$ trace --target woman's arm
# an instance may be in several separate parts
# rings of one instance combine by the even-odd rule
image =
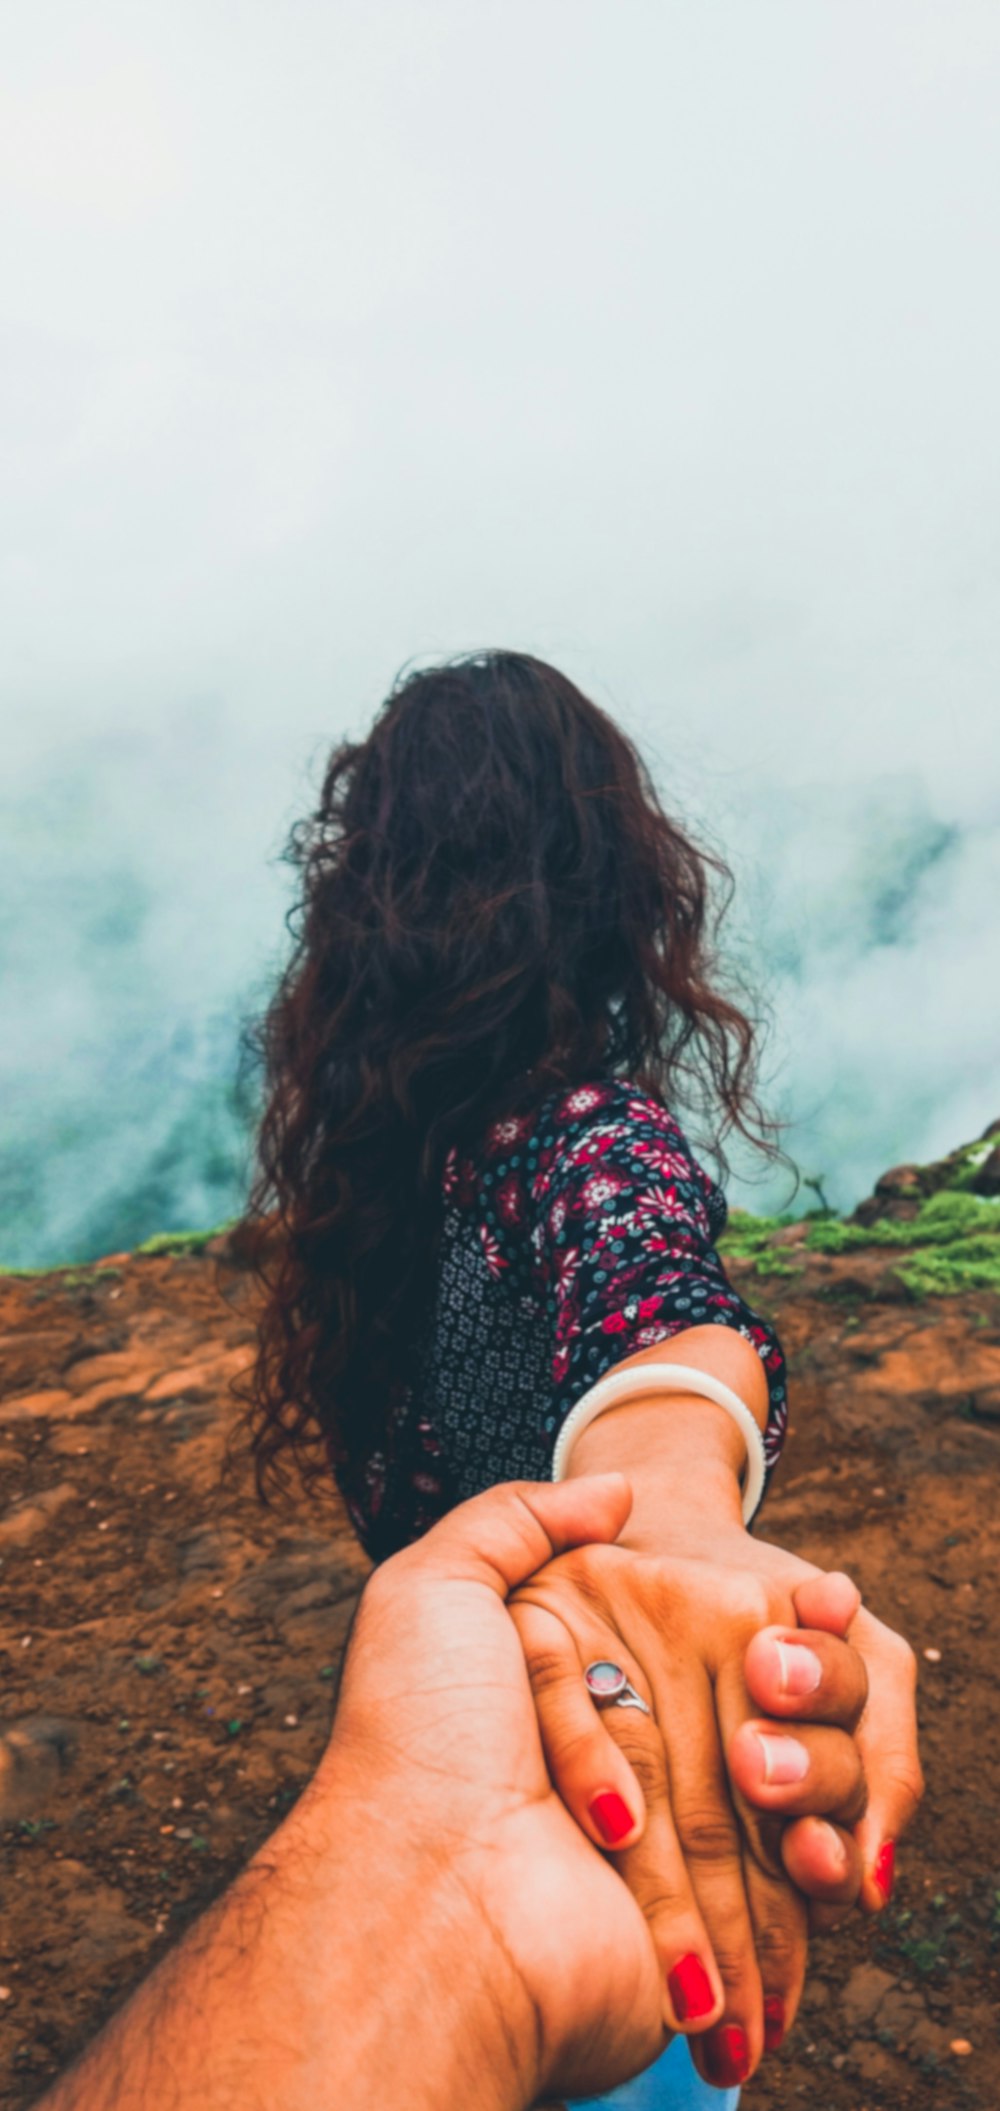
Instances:
[[[743,1530],[738,1477],[744,1460],[743,1441],[733,1420],[715,1403],[697,1395],[662,1394],[607,1410],[582,1432],[569,1455],[568,1475],[623,1470],[634,1489],[633,1509],[620,1542],[638,1552],[757,1563],[771,1573],[792,1557]],[[917,1748],[915,1656],[903,1639],[863,1608],[855,1611],[847,1632],[866,1665],[870,1691],[856,1735],[867,1779],[868,1804],[854,1831],[863,1862],[861,1902],[869,1911],[880,1911],[891,1893],[895,1842],[910,1822],[924,1789]],[[745,1401],[763,1431],[768,1417],[768,1389],[758,1356],[743,1337],[727,1327],[694,1328],[625,1360],[628,1365],[665,1361],[694,1365],[722,1379]],[[766,1684],[753,1696],[767,1712],[782,1712],[782,1694]],[[758,1783],[747,1772],[748,1747],[743,1745],[737,1785],[752,1795]],[[801,1843],[792,1838],[785,1841],[793,1861]],[[835,1884],[833,1845],[830,1841],[829,1882]]]
[[[618,1469],[627,1473],[633,1488],[633,1510],[620,1543],[640,1552],[698,1551],[719,1526],[742,1530],[740,1475],[745,1462],[745,1447],[738,1427],[722,1407],[698,1394],[658,1394],[652,1388],[649,1396],[603,1412],[577,1439],[570,1454],[569,1475]],[[688,1329],[616,1363],[615,1370],[663,1362],[695,1366],[721,1379],[743,1399],[763,1432],[767,1424],[769,1395],[759,1356],[744,1337],[729,1327],[705,1325]]]

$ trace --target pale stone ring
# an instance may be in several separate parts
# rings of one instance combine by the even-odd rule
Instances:
[[[588,1691],[596,1703],[607,1703],[623,1707],[634,1707],[650,1717],[652,1711],[633,1686],[620,1666],[609,1660],[597,1660],[586,1667],[583,1676]]]

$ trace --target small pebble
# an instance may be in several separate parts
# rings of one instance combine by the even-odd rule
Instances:
[[[106,1531],[110,1528],[109,1521],[105,1520],[98,1523],[97,1529],[100,1531]]]
[[[292,1727],[298,1726],[298,1717],[293,1714],[286,1714],[284,1718],[284,1722],[287,1726]]]
[[[3,1985],[0,1989],[0,2000],[6,2001],[12,1998],[12,1990]]]
[[[972,2044],[966,2039],[959,2038],[951,2041],[949,2049],[952,2054],[958,2057],[965,2057],[971,2054],[973,2049]]]
[[[213,1587],[211,1594],[214,1598],[221,1598],[223,1595],[223,1587]]]
[[[30,1646],[32,1638],[30,1635],[26,1635],[21,1638],[21,1645],[22,1649]]]
[[[171,1807],[177,1810],[182,1809],[182,1799],[178,1797],[174,1797],[171,1801]]]
[[[923,1651],[923,1656],[928,1662],[937,1663],[941,1661],[941,1650],[930,1646]]]
[[[875,1497],[884,1497],[885,1493],[885,1490],[883,1486],[877,1486],[873,1488],[872,1492]]]
[[[237,1686],[237,1693],[241,1696],[251,1693],[253,1689],[251,1684],[244,1683]]]
[[[172,1823],[162,1825],[159,1829],[161,1834],[166,1835],[172,1834],[175,1829]]]

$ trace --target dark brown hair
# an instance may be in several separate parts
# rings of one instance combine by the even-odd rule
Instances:
[[[603,1077],[625,1077],[684,1111],[715,1110],[715,1154],[731,1128],[777,1156],[753,1092],[757,1051],[752,1023],[718,987],[712,943],[733,887],[727,867],[665,816],[638,752],[609,717],[554,668],[527,654],[492,650],[399,678],[365,740],[338,745],[327,763],[317,810],[294,828],[285,854],[302,878],[289,923],[295,946],[265,1016],[249,1032],[266,1084],[249,1215],[273,1225],[258,1262],[263,1292],[256,1363],[244,1398],[259,1494],[289,1447],[308,1488],[332,1461],[357,1463],[378,1445],[393,1385],[401,1384],[433,1280],[443,1164],[450,1147],[473,1148],[494,1118],[531,1107],[556,1088]],[[724,899],[713,915],[712,882],[722,882]]]

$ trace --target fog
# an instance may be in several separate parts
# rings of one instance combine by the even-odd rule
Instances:
[[[569,672],[638,737],[668,806],[729,855],[738,881],[727,946],[768,1018],[764,1082],[794,1160],[848,1208],[889,1162],[943,1151],[1000,1115],[995,927],[1000,873],[1000,440],[994,377],[1000,369],[1000,17],[993,5],[709,0],[507,0],[507,5],[150,3],[77,9],[39,0],[7,27],[0,99],[2,792],[0,1262],[36,1266],[233,1214],[247,1173],[247,1129],[234,1093],[236,1034],[281,961],[287,882],[276,856],[335,739],[364,726],[402,663],[498,643],[539,652]],[[741,1164],[732,1199],[781,1207],[788,1176],[749,1187]]]

